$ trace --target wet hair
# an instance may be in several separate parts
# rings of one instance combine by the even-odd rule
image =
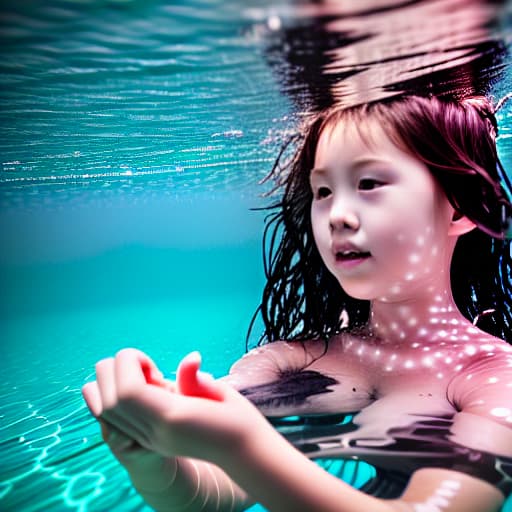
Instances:
[[[352,298],[342,289],[336,279],[326,268],[315,245],[310,216],[312,197],[309,180],[319,138],[324,129],[342,122],[354,125],[363,137],[368,137],[368,121],[377,121],[396,146],[423,162],[441,186],[455,211],[471,220],[478,228],[459,237],[453,255],[451,267],[451,283],[455,302],[463,315],[491,334],[512,342],[512,307],[510,274],[511,266],[510,243],[507,234],[512,208],[507,191],[510,184],[498,158],[496,140],[498,128],[492,103],[482,96],[459,100],[445,100],[433,97],[405,96],[347,108],[331,108],[317,115],[302,133],[289,141],[289,146],[284,148],[269,177],[275,180],[275,191],[282,192],[281,199],[270,206],[264,236],[264,268],[267,280],[260,305],[250,327],[259,313],[265,329],[259,343],[285,339],[304,340],[314,338],[327,339],[345,328],[344,321],[348,316],[350,329],[365,326],[369,317],[369,302]],[[292,158],[285,158],[290,147],[296,150]]]

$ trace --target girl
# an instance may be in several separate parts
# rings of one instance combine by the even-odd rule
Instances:
[[[506,179],[496,154],[496,122],[491,104],[481,97],[458,102],[432,98],[404,97],[351,108],[330,110],[317,117],[307,131],[296,157],[284,169],[279,168],[278,185],[284,186],[283,196],[271,221],[271,247],[261,311],[268,343],[250,352],[235,364],[227,377],[216,381],[199,371],[200,356],[193,352],[179,364],[176,382],[166,381],[148,356],[131,348],[96,364],[97,381],[84,385],[83,394],[92,413],[100,421],[105,441],[128,472],[136,489],[154,509],[167,511],[244,510],[257,501],[272,511],[367,512],[392,511],[497,512],[512,487],[512,349],[502,338],[510,337],[511,301],[509,293],[510,247],[506,237],[512,206],[500,181]],[[377,467],[377,477],[358,491],[313,463],[311,458],[361,458]],[[285,440],[265,417],[284,428]]]

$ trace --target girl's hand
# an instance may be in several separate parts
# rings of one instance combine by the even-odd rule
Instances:
[[[102,360],[96,365],[97,381],[84,386],[83,394],[92,413],[135,443],[132,448],[138,445],[166,457],[183,456],[204,459],[222,465],[238,455],[242,445],[250,440],[250,432],[257,428],[271,428],[264,418],[251,403],[228,385],[199,372],[200,358],[198,353],[189,354],[179,365],[175,387],[165,381],[155,365],[148,356],[135,349],[124,349],[115,358]],[[123,449],[131,448],[127,442]]]

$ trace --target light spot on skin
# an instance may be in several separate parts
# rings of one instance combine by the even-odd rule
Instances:
[[[385,369],[386,372],[390,372],[393,371],[394,367],[392,366],[386,366]]]
[[[434,356],[437,358],[441,358],[443,355],[442,353],[438,351],[439,352],[435,352]]]
[[[413,273],[408,273],[405,275],[405,279],[406,281],[410,281],[414,280],[415,276],[415,274]]]
[[[429,503],[441,508],[447,508],[450,502],[446,498],[446,497],[439,495],[437,495],[429,499]],[[438,494],[437,490],[435,494]]]
[[[415,342],[413,343],[412,343],[411,347],[413,348],[417,348],[421,345],[419,343]]]
[[[444,374],[440,372],[436,374],[437,378],[442,379],[444,376]]]
[[[415,366],[414,361],[410,360],[408,360],[404,363],[404,367],[409,369],[414,367]]]
[[[496,383],[500,380],[496,377],[492,377],[488,379],[488,383]]]
[[[493,408],[490,412],[491,415],[498,417],[506,417],[512,414],[512,412],[510,409],[502,407],[496,407],[498,408]]]
[[[423,350],[424,351],[428,352],[429,351],[432,349],[429,347],[424,347]]]
[[[428,334],[428,330],[425,328],[420,328],[418,331],[418,335],[421,336],[426,336]]]
[[[392,361],[396,360],[398,356],[396,355],[398,354],[393,353],[390,357],[390,358]]]
[[[375,357],[379,357],[381,354],[381,353],[380,349],[376,349],[378,350],[375,350],[374,355]]]
[[[429,367],[433,366],[434,362],[434,360],[430,357],[424,357],[423,360],[422,359],[424,365]]]
[[[464,350],[467,355],[472,355],[476,354],[477,350],[476,349],[473,345],[470,345],[466,347],[465,350]]]
[[[411,317],[408,321],[408,325],[410,326],[414,326],[417,325],[418,321],[416,317]]]
[[[452,363],[452,361],[453,361],[451,357],[447,357],[445,360],[445,363],[448,364]]]
[[[463,367],[463,365],[459,364],[455,366],[454,369],[456,371],[460,371]]]
[[[443,496],[448,497],[452,497],[456,495],[456,494],[454,491],[454,490],[447,488],[446,489],[442,488],[436,491],[437,494]]]
[[[485,345],[481,345],[480,349],[483,351],[492,351],[494,348],[494,346],[489,344],[483,344]]]
[[[461,485],[459,481],[453,480],[447,480],[442,483],[442,485],[443,487],[451,489],[457,490],[459,489]]]
[[[421,260],[420,256],[418,254],[414,253],[409,256],[409,262],[413,264],[419,263]]]
[[[445,337],[449,334],[444,330],[440,330],[442,331],[439,331],[438,335],[441,337]]]
[[[414,504],[414,512],[441,512],[445,509],[450,506],[450,502],[449,498],[453,498],[456,494],[456,492],[460,487],[460,483],[455,481],[443,481],[440,487],[434,491],[433,495],[423,502]]]

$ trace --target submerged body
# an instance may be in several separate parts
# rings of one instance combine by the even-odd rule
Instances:
[[[496,486],[506,496],[512,492],[512,411],[503,406],[503,385],[512,391],[512,348],[504,342],[488,336],[469,325],[466,329],[468,340],[433,343],[425,340],[399,345],[387,344],[368,336],[362,340],[361,335],[341,334],[327,344],[317,341],[301,343],[274,343],[249,354],[234,366],[232,374],[227,380],[255,404],[290,442],[309,457],[317,459],[359,459],[374,465],[378,471],[376,477],[362,489],[384,498],[396,498],[401,495],[411,474],[420,468],[435,467],[461,471]]]

